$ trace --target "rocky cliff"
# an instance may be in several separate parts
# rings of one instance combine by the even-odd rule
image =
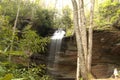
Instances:
[[[93,40],[93,50],[92,67],[92,73],[95,78],[104,78],[111,77],[113,73],[114,68],[118,68],[119,70],[120,66],[120,61],[119,63],[120,59],[120,32],[118,31],[94,31]],[[55,66],[56,69],[54,70],[53,75],[57,77],[57,80],[71,80],[73,79],[74,80],[76,72],[76,62],[77,50],[75,38],[74,36],[70,37],[66,37],[63,39],[62,48],[60,53],[58,57],[59,57],[57,64]],[[61,78],[62,76],[62,79]]]

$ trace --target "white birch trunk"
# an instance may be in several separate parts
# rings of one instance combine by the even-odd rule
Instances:
[[[76,39],[77,43],[80,41],[80,35],[78,34],[79,32],[78,25],[79,27],[78,20],[78,11],[77,2],[74,0],[72,0],[73,8],[74,12],[74,16],[73,14],[74,18],[74,25],[75,29]],[[77,58],[77,63],[76,76],[76,80],[79,80],[80,76],[80,61],[79,54],[80,54],[78,49]],[[81,46],[77,44],[77,48],[78,47]]]
[[[92,53],[93,39],[93,31],[92,27],[93,29],[93,25],[94,11],[94,0],[91,0],[91,4],[90,13],[90,23],[88,35],[88,58],[87,63],[88,61],[87,66],[89,74],[91,72],[91,68],[92,58]]]

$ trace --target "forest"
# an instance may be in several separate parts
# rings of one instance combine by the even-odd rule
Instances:
[[[100,78],[108,78],[108,80],[115,80],[120,77],[120,71],[114,74],[113,68],[110,68],[113,72],[106,77],[100,75],[98,73],[105,74],[101,72],[95,73],[97,63],[103,63],[96,60],[96,56],[99,57],[109,55],[109,58],[117,62],[111,62],[112,66],[115,64],[114,68],[120,70],[120,63],[112,58],[110,58],[114,56],[114,52],[118,59],[120,55],[120,34],[119,36],[120,30],[120,0],[70,0],[71,6],[69,2],[67,6],[62,6],[56,2],[60,0],[56,0],[55,4],[48,5],[47,3],[47,8],[45,4],[45,0],[0,0],[0,80],[96,80]],[[57,3],[62,8],[58,10],[56,7]],[[55,34],[55,31],[58,31],[59,34]],[[65,35],[60,35],[65,31]],[[58,37],[51,38],[51,36],[56,36]],[[71,72],[67,71],[70,67]],[[107,60],[104,64],[108,64]],[[100,68],[101,64],[97,67]],[[67,75],[72,72],[73,74]],[[54,48],[50,48],[51,45]],[[101,43],[96,41],[101,41]],[[97,54],[97,50],[99,54]],[[66,62],[63,60],[67,60]],[[53,46],[52,44],[53,41]],[[106,67],[101,67],[104,68]]]

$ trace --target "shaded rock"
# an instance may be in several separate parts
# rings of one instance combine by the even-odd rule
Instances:
[[[120,44],[119,46],[120,40],[120,31],[94,31],[93,40],[93,49],[92,66],[92,73],[95,78],[106,78],[110,77],[113,73],[114,67],[119,68],[120,64]],[[59,60],[57,62],[56,60],[54,67],[55,69],[50,71],[53,71],[53,75],[55,75],[56,80],[69,80],[73,79],[74,80],[75,78],[76,73],[77,57],[77,47],[75,38],[74,37],[76,36],[71,36],[73,37],[64,38],[63,41],[61,51],[59,55],[55,57]]]

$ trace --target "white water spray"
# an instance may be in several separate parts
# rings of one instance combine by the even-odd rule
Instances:
[[[51,38],[50,52],[49,54],[48,61],[48,67],[49,67],[53,68],[55,63],[56,61],[57,63],[57,57],[55,56],[58,56],[60,51],[61,47],[62,40],[65,34],[65,31],[61,29],[58,29],[58,31],[57,29]]]

